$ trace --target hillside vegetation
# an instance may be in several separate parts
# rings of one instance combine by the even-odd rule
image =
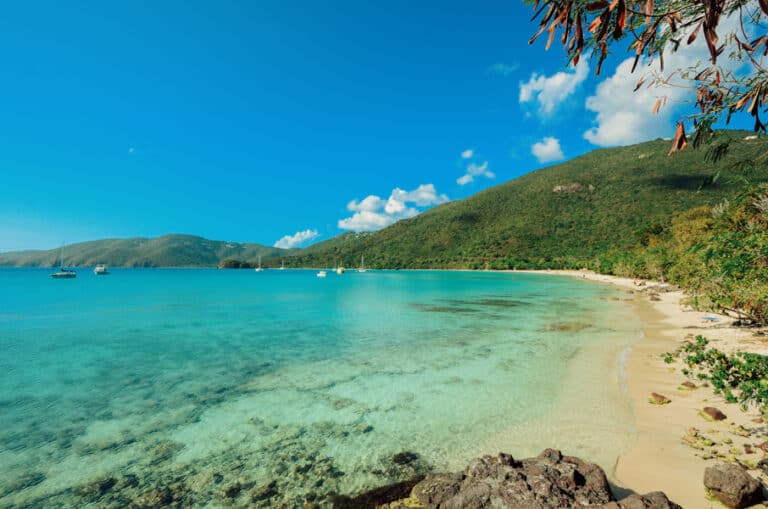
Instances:
[[[226,259],[235,259],[255,262],[260,255],[264,259],[290,255],[292,251],[251,243],[238,243],[210,240],[195,236],[175,234],[152,238],[108,239],[72,244],[64,247],[64,263],[68,266],[92,266],[99,263],[104,263],[113,267],[214,267]],[[46,251],[31,251],[0,253],[0,266],[55,266],[59,264],[60,248]]]
[[[735,195],[747,185],[768,181],[768,165],[763,157],[766,147],[764,139],[743,131],[718,132],[719,139],[732,139],[730,151],[716,163],[708,161],[706,150],[687,150],[668,158],[669,141],[658,140],[627,147],[599,149],[570,161],[530,173],[462,200],[446,203],[408,220],[404,220],[378,232],[367,234],[346,234],[308,248],[296,254],[290,265],[326,266],[340,260],[347,266],[357,265],[364,254],[367,266],[375,268],[478,268],[501,269],[513,268],[590,267],[598,269],[600,262],[647,244],[650,238],[666,229],[674,215],[698,206],[711,206]]]
[[[768,184],[759,184],[748,188],[731,199],[724,199],[713,207],[701,206],[679,214],[672,218],[666,226],[651,237],[645,246],[604,259],[602,270],[619,275],[667,280],[685,288],[691,297],[691,303],[698,308],[729,312],[760,324],[768,324]]]

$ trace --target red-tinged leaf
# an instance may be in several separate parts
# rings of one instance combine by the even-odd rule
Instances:
[[[587,7],[586,7],[588,11],[593,11],[603,9],[609,5],[607,1],[603,0],[599,1],[598,1],[587,4]]]
[[[601,16],[601,26],[596,36],[596,39],[601,42],[604,43],[606,39],[607,29],[608,31],[609,25],[608,20],[610,16],[610,12],[606,9]]]
[[[528,43],[529,45],[533,43],[543,32],[546,28],[547,27],[543,24],[542,24],[537,32],[529,39]]]
[[[556,26],[557,26],[553,21],[553,23],[548,30],[549,30],[550,34],[547,41],[545,48],[545,50],[549,50],[555,34],[556,32]]]
[[[754,52],[754,50],[753,46],[746,42],[743,42],[737,39],[738,42],[741,47],[741,48],[750,53]]]
[[[643,84],[644,83],[646,78],[644,77],[642,77],[637,83],[635,88],[634,88],[633,92],[637,91]]]
[[[622,35],[626,24],[626,5],[624,0],[618,0],[617,17],[616,22],[614,26],[614,30],[613,35],[615,39],[619,39]]]
[[[580,52],[583,47],[584,43],[582,23],[581,17],[581,13],[577,14],[575,34],[575,38],[577,46],[577,50]]]
[[[709,77],[712,73],[712,68],[706,68],[700,72],[694,77],[694,81],[702,81]]]
[[[759,131],[766,132],[766,127],[761,121],[759,117],[759,115],[755,115],[755,122],[754,131],[757,132]]]
[[[717,71],[715,75],[714,85],[716,86],[720,84],[721,80],[721,76],[719,71]]]
[[[619,0],[612,0],[612,1],[609,6],[609,11],[612,11],[617,7]]]
[[[753,93],[747,93],[741,97],[736,103],[734,107],[735,110],[741,110],[744,106],[749,100],[752,94]]]
[[[677,31],[677,21],[675,17],[671,15],[667,17],[667,21],[670,27],[670,29],[672,33],[676,33]]]
[[[657,114],[659,111],[662,104],[662,98],[657,98],[652,109],[652,114]]]
[[[760,85],[754,93],[752,102],[749,107],[748,112],[755,117],[758,113],[758,109],[760,105],[759,96],[760,98]]]
[[[640,55],[638,54],[635,58],[631,71],[633,74],[639,61]]]
[[[685,133],[684,126],[682,123],[678,122],[676,126],[676,133],[673,142],[672,146],[668,152],[668,156],[670,156],[676,152],[684,150],[687,145],[687,139]]]
[[[602,65],[604,61],[607,56],[608,52],[606,43],[602,43],[601,46],[601,55],[598,61],[598,63],[596,67],[596,75],[599,75],[601,70]]]
[[[699,23],[693,31],[689,36],[687,40],[687,44],[689,45],[693,43],[696,38],[701,27],[703,23]]]
[[[654,0],[647,0],[646,3],[645,9],[646,19],[646,23],[649,23],[653,12],[654,6]]]
[[[717,49],[718,36],[715,30],[708,25],[705,20],[703,30],[704,34],[711,57],[712,64],[715,64],[719,53]]]
[[[589,33],[594,33],[602,22],[602,16],[598,16],[591,22],[588,28]]]

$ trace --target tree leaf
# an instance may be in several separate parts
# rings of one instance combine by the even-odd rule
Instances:
[[[660,97],[658,98],[657,98],[652,109],[652,113],[655,114],[657,114],[661,106],[662,102],[662,98]]]
[[[668,156],[670,156],[676,152],[684,150],[687,145],[687,140],[683,123],[679,122],[676,125],[676,132],[671,149],[668,153]]]

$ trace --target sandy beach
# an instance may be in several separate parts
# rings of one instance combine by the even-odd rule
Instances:
[[[710,340],[710,345],[727,352],[739,350],[768,354],[768,337],[755,335],[755,329],[734,327],[732,317],[692,310],[683,304],[684,294],[680,291],[661,291],[665,285],[646,281],[639,287],[634,280],[580,271],[553,270],[534,272],[571,276],[618,286],[637,296],[633,303],[643,324],[644,338],[633,346],[627,359],[626,374],[637,433],[637,440],[618,461],[614,472],[609,474],[617,485],[640,493],[661,490],[672,500],[687,508],[723,507],[706,498],[703,484],[704,468],[728,457],[744,464],[756,464],[764,455],[758,448],[750,454],[745,453],[744,444],[756,445],[764,441],[766,428],[757,412],[742,412],[736,404],[727,404],[722,397],[714,395],[709,387],[699,387],[694,390],[681,390],[678,386],[687,379],[676,366],[665,364],[661,355],[674,350],[686,339],[701,335]],[[693,448],[682,439],[694,427],[699,435],[711,440],[716,445],[700,449]],[[699,410],[706,406],[716,407],[727,415],[727,420],[710,422],[699,416]],[[652,391],[666,396],[672,403],[654,406],[647,401]],[[738,427],[743,426],[751,435],[746,437]],[[649,297],[651,292],[658,296],[652,301]],[[757,476],[759,471],[751,470],[750,475]],[[720,454],[721,458],[704,459]]]

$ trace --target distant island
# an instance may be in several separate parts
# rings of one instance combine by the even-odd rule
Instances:
[[[259,256],[266,260],[292,255],[296,250],[276,248],[253,243],[240,243],[205,239],[199,236],[176,234],[171,234],[155,238],[105,239],[73,244],[64,247],[65,264],[74,267],[88,267],[103,263],[111,267],[147,268],[152,267],[216,267],[226,260],[238,260],[241,264],[251,262],[254,267]],[[31,267],[46,267],[58,265],[60,253],[59,248],[50,250],[0,253],[0,266]]]

